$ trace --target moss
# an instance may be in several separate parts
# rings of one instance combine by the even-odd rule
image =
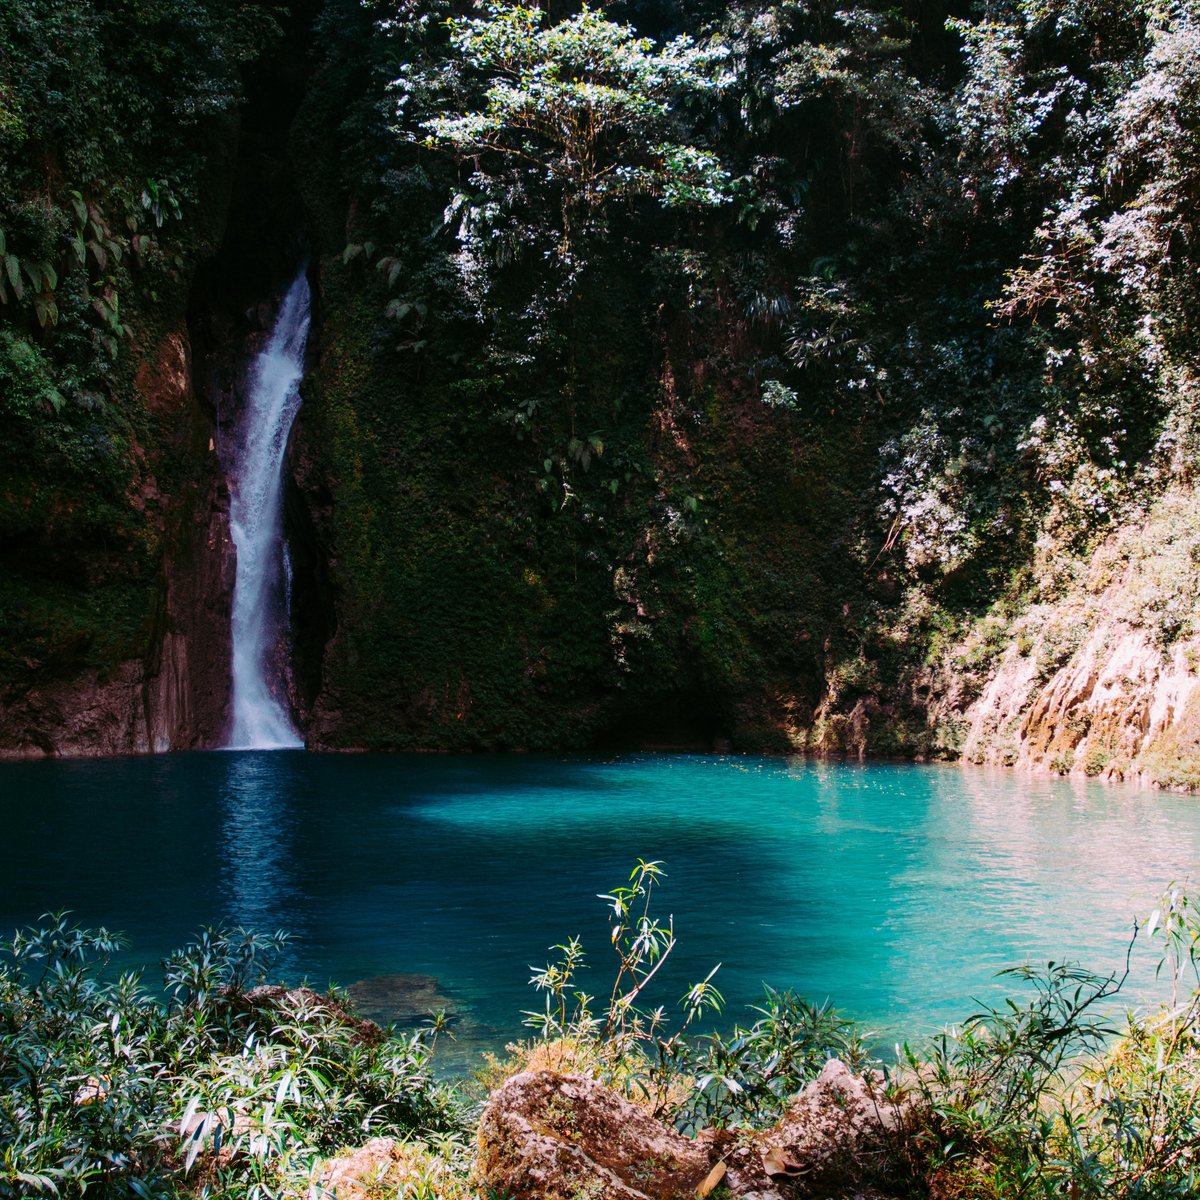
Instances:
[[[1200,690],[1194,690],[1176,720],[1153,741],[1139,759],[1139,765],[1146,778],[1161,788],[1193,791],[1200,790]]]
[[[1050,771],[1059,775],[1069,775],[1074,765],[1075,754],[1073,750],[1067,749],[1055,753],[1050,759],[1048,765]]]
[[[1081,764],[1086,775],[1090,777],[1101,775],[1107,768],[1112,756],[1109,750],[1105,745],[1089,745]]]

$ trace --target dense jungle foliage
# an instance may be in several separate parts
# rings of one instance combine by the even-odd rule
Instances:
[[[617,742],[838,750],[863,737],[875,752],[955,753],[957,730],[926,722],[931,667],[978,617],[1053,596],[1107,531],[1142,519],[1155,496],[1190,480],[1195,451],[1196,222],[1200,197],[1200,10],[1188,0],[752,4],[631,0],[595,7],[354,0],[275,7],[224,0],[10,3],[0,6],[0,409],[3,678],[11,696],[38,680],[152,655],[164,549],[196,461],[177,414],[156,420],[138,376],[168,333],[219,300],[193,287],[198,265],[262,248],[298,189],[321,296],[294,465],[325,576],[297,601],[302,710],[314,745],[528,747]],[[262,81],[286,27],[306,31],[306,80],[291,110],[268,121],[292,172],[231,203],[241,123],[263,125]],[[1192,628],[1188,614],[1152,614],[1167,644]]]
[[[0,6],[0,549],[4,562],[0,584],[0,689],[113,664],[149,650],[169,499],[195,474],[187,417],[162,424],[133,380],[159,337],[181,321],[196,260],[220,244],[224,214],[209,207],[213,178],[231,155],[245,68],[280,31],[270,6],[220,1],[90,3],[86,0],[5,0]]]

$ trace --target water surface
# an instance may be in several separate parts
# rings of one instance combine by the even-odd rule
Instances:
[[[380,1017],[405,1008],[404,991],[444,994],[463,1014],[464,1052],[520,1033],[521,1011],[538,1003],[527,985],[530,965],[545,963],[549,946],[578,933],[590,950],[589,990],[604,991],[609,961],[605,907],[595,896],[624,881],[637,857],[664,860],[668,873],[657,908],[674,916],[679,941],[674,967],[654,1001],[671,1004],[714,965],[732,1013],[759,997],[764,982],[832,1001],[887,1038],[931,1030],[973,1011],[973,997],[998,998],[995,970],[1014,963],[1071,957],[1103,972],[1120,966],[1134,915],[1147,913],[1167,882],[1188,878],[1200,857],[1200,808],[1192,798],[949,767],[827,764],[758,758],[646,755],[600,758],[312,755],[301,752],[231,752],[120,760],[20,763],[0,766],[5,818],[0,930],[30,923],[46,910],[72,909],[81,922],[123,930],[131,940],[126,962],[153,964],[203,923],[227,922],[293,934],[280,972],[290,979],[365,985],[366,1002]],[[1150,985],[1155,957],[1140,952],[1134,993]]]

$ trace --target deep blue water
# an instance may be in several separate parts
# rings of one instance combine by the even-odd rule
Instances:
[[[79,921],[125,931],[131,942],[125,961],[152,965],[204,923],[235,923],[293,935],[279,974],[344,985],[400,974],[429,975],[463,1013],[461,1053],[520,1033],[520,1012],[538,1004],[527,977],[553,944],[579,933],[590,950],[589,990],[604,992],[609,958],[605,905],[595,896],[624,881],[638,856],[667,864],[657,911],[674,915],[679,942],[672,973],[652,1001],[670,1004],[719,961],[718,981],[735,1016],[769,983],[833,1002],[886,1038],[928,1031],[973,1012],[973,997],[998,998],[994,971],[1009,964],[1069,957],[1104,971],[1120,966],[1133,916],[1147,913],[1169,881],[1189,878],[1200,861],[1200,804],[1191,798],[950,767],[836,765],[762,758],[642,755],[600,758],[310,755],[302,752],[224,752],[122,760],[15,763],[0,766],[4,821],[0,931],[31,923],[47,910],[72,909]],[[366,992],[367,1007],[387,1017],[395,987],[385,981]],[[1148,949],[1140,953],[1133,995],[1151,985],[1155,957]]]

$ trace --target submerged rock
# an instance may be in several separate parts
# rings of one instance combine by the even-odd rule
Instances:
[[[435,1013],[444,1012],[452,1018],[461,1016],[460,1006],[444,992],[438,978],[429,975],[396,973],[359,980],[347,989],[355,1010],[382,1022],[407,1027],[423,1024]]]
[[[744,1135],[708,1130],[693,1138],[684,1137],[614,1091],[585,1076],[540,1071],[518,1074],[491,1094],[479,1128],[479,1175],[485,1186],[519,1200],[574,1200],[582,1196],[606,1200],[681,1200],[714,1192],[754,1200],[798,1200],[809,1197],[880,1200],[893,1173],[889,1140],[899,1126],[899,1111],[881,1098],[878,1080],[855,1077],[841,1062],[830,1061],[772,1129]]]

